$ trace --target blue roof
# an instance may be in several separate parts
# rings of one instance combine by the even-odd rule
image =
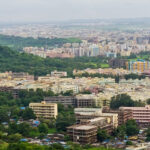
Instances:
[[[25,107],[20,107],[21,110],[25,110]]]
[[[26,139],[21,139],[20,141],[25,142],[29,141]]]
[[[51,140],[47,139],[44,139],[45,142],[49,142]]]
[[[34,124],[39,124],[41,122],[39,121],[33,121]]]
[[[124,143],[121,142],[116,143],[119,144],[119,145]]]
[[[109,139],[105,139],[107,140],[104,140],[104,142],[109,142]]]

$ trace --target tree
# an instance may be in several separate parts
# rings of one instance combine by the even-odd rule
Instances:
[[[8,141],[12,143],[19,142],[22,137],[21,134],[17,133],[16,134],[12,134],[8,136]]]
[[[73,96],[73,90],[69,90],[65,92],[61,92],[62,95],[65,96]]]
[[[130,136],[137,135],[139,132],[139,128],[135,120],[128,120],[126,123],[126,132],[128,136]]]
[[[82,94],[92,94],[92,92],[88,90],[85,90],[80,93]]]
[[[4,122],[8,122],[9,120],[9,118],[7,110],[4,108],[0,108],[0,123]]]
[[[126,126],[124,125],[120,125],[122,126],[118,126],[117,130],[116,128],[116,132],[115,135],[116,133],[115,137],[116,136],[120,139],[124,139],[124,138],[126,134]]]
[[[75,116],[72,108],[67,108],[65,109],[63,110],[65,111],[60,112],[57,117],[56,122],[56,129],[59,131],[66,131],[66,127],[67,127],[74,124],[75,122]]]
[[[110,108],[111,107],[113,109],[117,109],[122,106],[126,106],[130,107],[134,106],[134,102],[129,95],[125,94],[122,94],[115,96],[111,98]]]
[[[119,83],[120,79],[120,76],[118,75],[116,76],[115,77],[115,83]]]
[[[146,141],[150,141],[150,129],[149,127],[146,131]]]
[[[31,128],[29,124],[25,123],[22,123],[18,125],[18,133],[22,134],[23,136],[27,136],[28,137],[31,130]]]
[[[146,100],[147,104],[150,104],[150,98]]]
[[[102,142],[107,139],[109,138],[109,137],[106,131],[99,128],[97,133],[97,137],[98,141]]]
[[[64,147],[62,145],[55,143],[57,144],[54,144],[52,145],[52,149],[57,150],[64,150]]]
[[[27,109],[23,110],[22,117],[24,120],[35,119],[36,117],[32,109],[30,108],[25,108]]]
[[[14,134],[18,132],[18,125],[15,123],[10,123],[9,126],[8,130],[8,134]]]
[[[136,127],[138,126],[130,125],[126,127],[126,132],[128,136],[130,136],[137,135],[139,131],[140,130]]]
[[[47,134],[48,132],[48,127],[46,123],[41,123],[38,127],[40,133],[44,133]]]
[[[127,140],[126,145],[133,145],[132,141],[128,141]]]

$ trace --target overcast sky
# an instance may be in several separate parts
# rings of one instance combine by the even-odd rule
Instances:
[[[117,18],[125,18],[146,17],[150,17],[150,0],[0,0],[0,22],[32,22],[37,22],[62,20],[83,19],[92,19]]]

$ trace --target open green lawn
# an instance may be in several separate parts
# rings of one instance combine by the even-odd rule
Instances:
[[[104,68],[109,68],[109,64],[101,64],[101,67]]]

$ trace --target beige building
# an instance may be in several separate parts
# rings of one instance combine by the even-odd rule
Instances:
[[[118,114],[116,113],[102,113],[102,109],[100,108],[76,108],[75,107],[74,112],[76,116],[76,120],[78,124],[81,120],[86,120],[95,118],[99,117],[106,118],[108,123],[108,124],[112,124],[113,128],[117,128],[118,124]]]
[[[47,103],[44,101],[40,102],[42,103],[30,103],[29,106],[34,112],[37,118],[42,118],[47,119],[56,118],[58,113],[57,106],[57,104],[53,103]]]

